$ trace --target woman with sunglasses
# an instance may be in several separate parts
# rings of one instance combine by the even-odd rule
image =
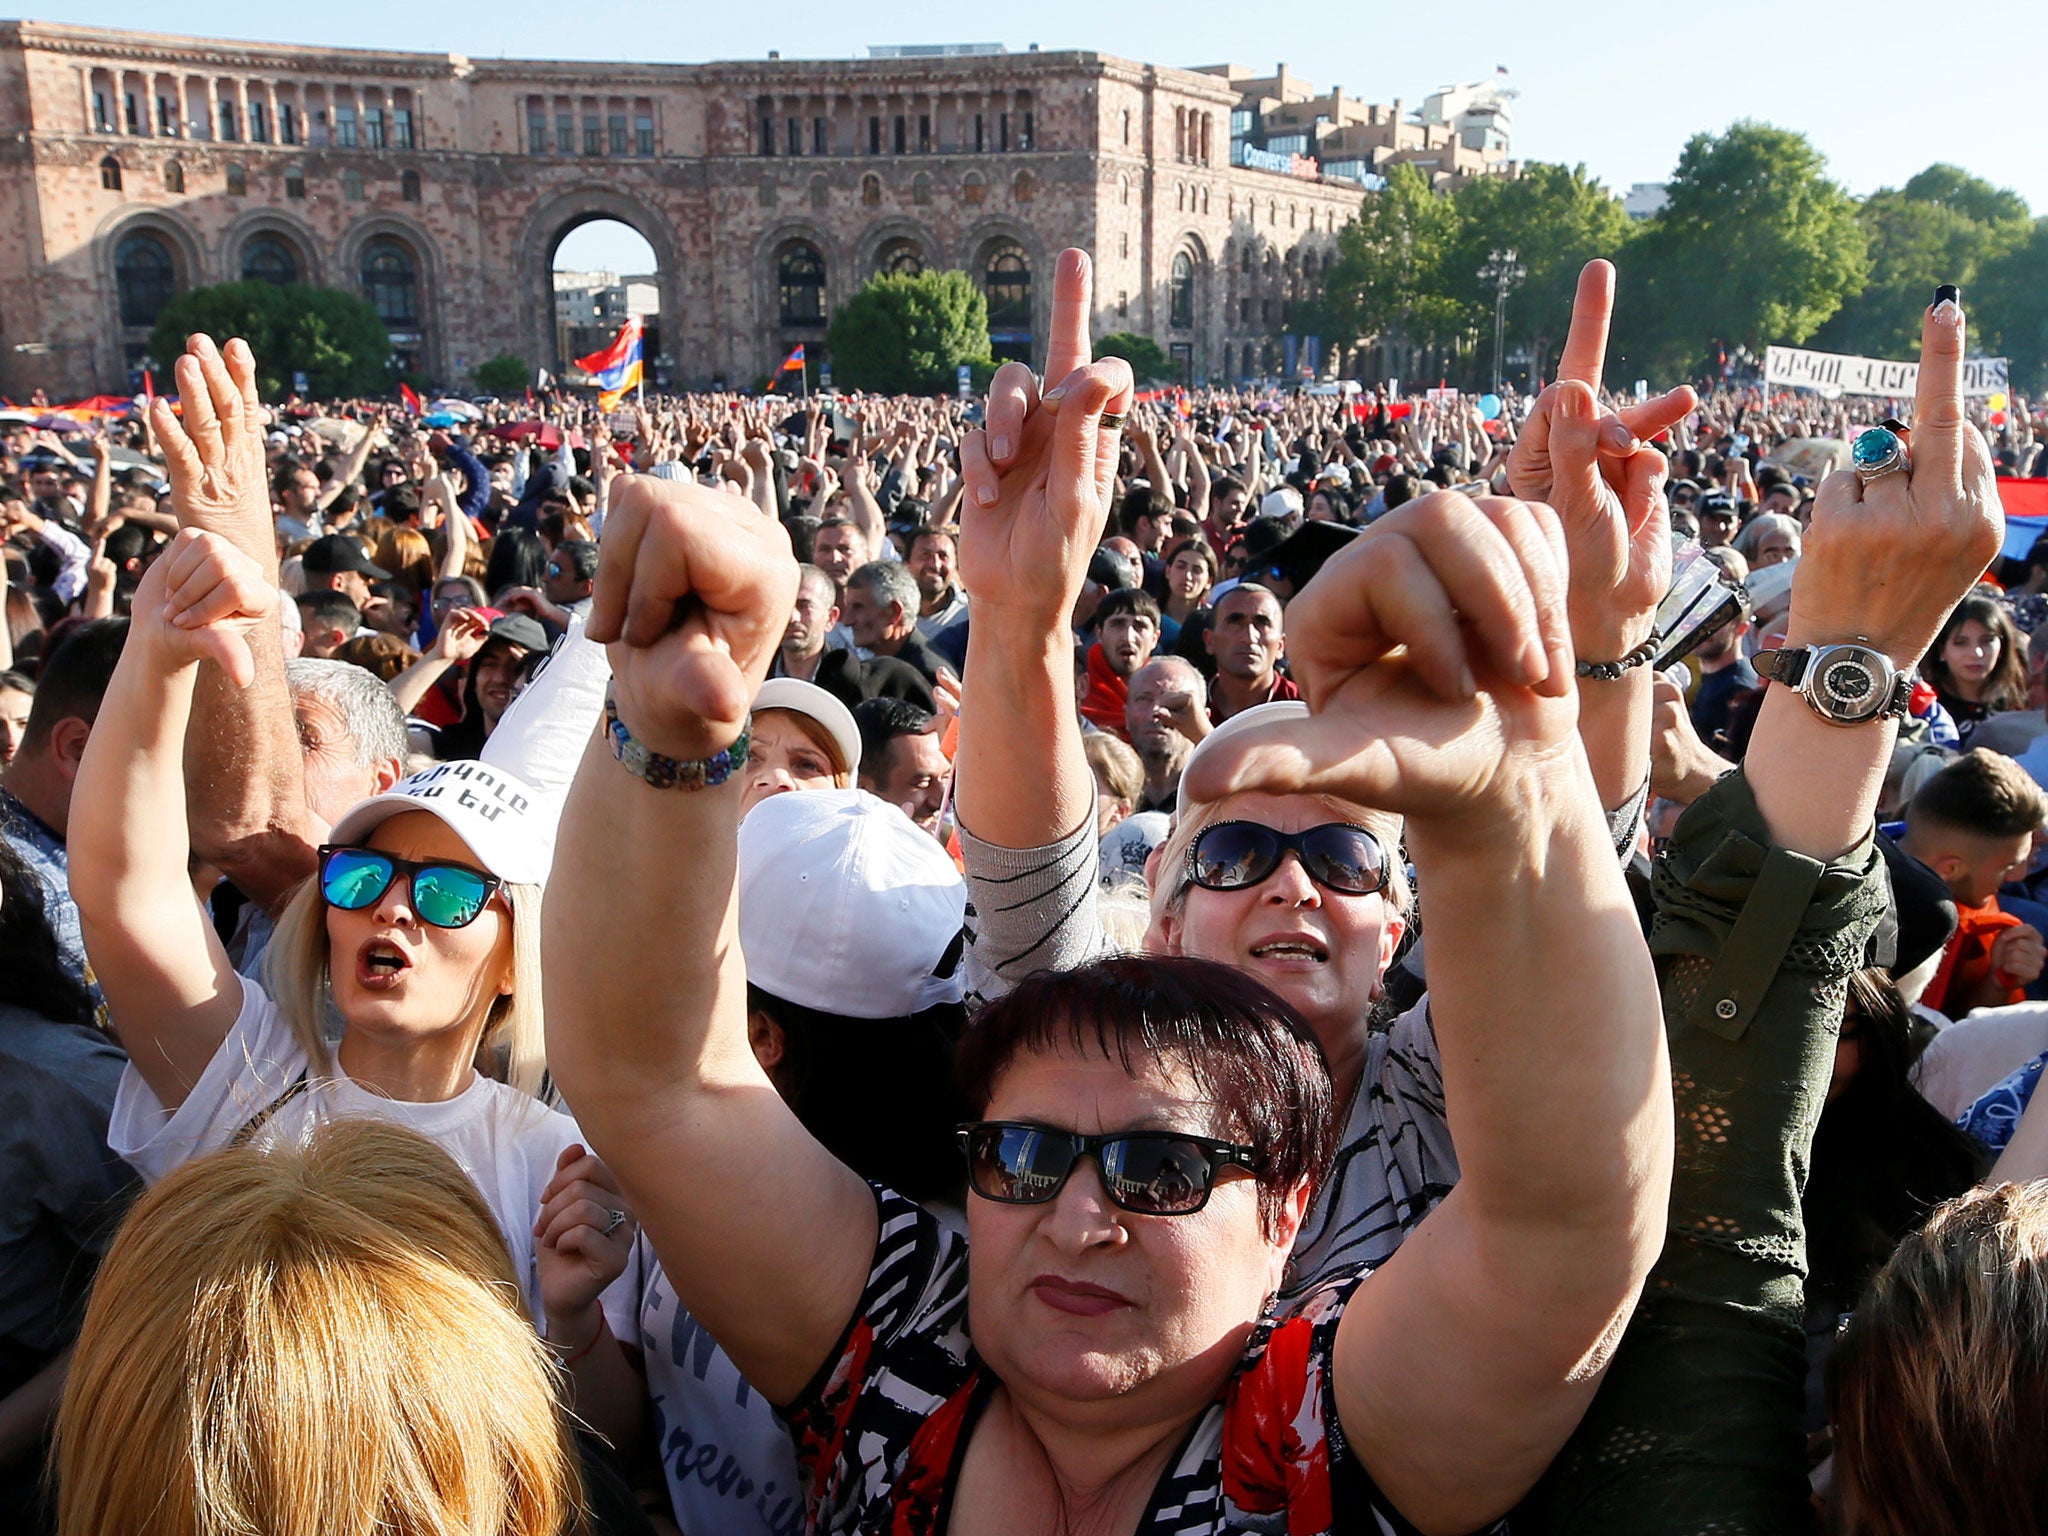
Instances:
[[[1343,1128],[1339,1158],[1303,1228],[1288,1294],[1299,1294],[1337,1264],[1384,1261],[1460,1177],[1428,1000],[1395,1014],[1385,980],[1410,916],[1400,820],[1384,807],[1325,794],[1278,794],[1233,783],[1237,765],[1265,751],[1285,752],[1303,710],[1270,707],[1239,715],[1201,743],[1181,779],[1174,831],[1148,872],[1153,897],[1147,952],[1208,958],[1243,970],[1277,992],[1309,1022],[1331,1065]],[[999,498],[963,518],[962,558],[983,610],[975,627],[977,687],[1007,701],[1003,715],[964,713],[956,768],[961,842],[979,921],[969,959],[973,991],[993,997],[1034,968],[1083,964],[1107,948],[1092,893],[1097,876],[1075,787],[1079,734],[1039,656],[1046,637],[1062,632],[1069,548],[1085,551],[1099,534],[1105,503],[1091,498],[1063,511],[1075,521],[1056,527],[1008,517]],[[1571,552],[1569,613],[1577,655],[1621,658],[1644,639],[1623,626],[1661,594],[1669,569],[1668,542],[1657,575],[1653,540],[1638,538],[1643,557],[1586,545],[1604,509],[1582,510],[1545,480],[1526,494],[1559,503]],[[1631,844],[1648,766],[1647,669],[1637,666],[1613,681],[1588,680],[1579,687],[1579,730],[1617,846]],[[1545,474],[1575,485],[1550,459],[1585,480],[1622,479],[1612,522],[1651,527],[1662,460],[1649,449],[1595,459],[1592,437],[1601,424],[1589,416],[1583,441],[1545,443]],[[1444,504],[1411,502],[1385,515],[1358,537],[1395,540],[1404,561],[1418,537],[1443,537]],[[1607,293],[1595,282],[1575,306],[1572,363],[1582,372],[1603,346]],[[1015,442],[1029,411],[1022,380],[991,396],[991,430]],[[1579,979],[1534,955],[1524,989],[1569,995]],[[1644,432],[1691,400],[1687,391],[1648,402],[1633,425]],[[1193,794],[1203,764],[1214,764],[1223,793]],[[1294,629],[1300,596],[1288,607],[1289,656],[1301,657]],[[1067,339],[1070,356],[1086,356],[1084,331]],[[1309,837],[1306,848],[1289,853],[1279,837]]]
[[[238,688],[255,675],[249,641],[278,599],[259,567],[224,538],[185,528],[139,586],[132,625],[74,790],[94,814],[75,818],[69,852],[88,953],[130,1062],[116,1099],[109,1144],[152,1182],[194,1156],[233,1144],[295,1138],[325,1119],[366,1116],[407,1124],[443,1146],[474,1180],[504,1232],[529,1314],[572,1365],[584,1416],[621,1436],[638,1423],[638,1388],[615,1339],[630,1336],[636,1283],[626,1271],[634,1235],[630,1210],[605,1167],[583,1150],[577,1124],[539,1100],[545,1066],[539,1011],[539,897],[551,847],[535,796],[516,778],[473,762],[440,765],[356,806],[335,825],[314,876],[289,901],[268,954],[267,985],[237,976],[192,890],[183,747],[200,668],[217,667]],[[176,496],[191,497],[203,463],[212,485],[233,485],[248,453],[260,454],[252,365],[239,345],[232,379],[217,355],[179,360],[185,419],[158,412]]]
[[[733,499],[661,482],[631,481],[616,498],[589,632],[611,647],[614,708],[629,743],[590,742],[566,806],[547,930],[551,1064],[638,1208],[676,1294],[760,1392],[789,1413],[809,1475],[808,1530],[989,1531],[1473,1531],[1498,1519],[1524,1493],[1574,1424],[1659,1238],[1672,1126],[1654,980],[1573,730],[1555,522],[1540,508],[1439,498],[1434,521],[1412,518],[1405,569],[1389,539],[1358,541],[1297,604],[1304,660],[1327,707],[1303,726],[1278,791],[1404,811],[1444,931],[1495,935],[1439,986],[1447,1079],[1474,1127],[1461,1186],[1367,1286],[1354,1266],[1292,1314],[1271,1309],[1334,1129],[1329,1075],[1297,1011],[1246,976],[1190,960],[1119,959],[1047,977],[969,1032],[968,1231],[956,1238],[910,1201],[869,1188],[808,1136],[775,1095],[748,1047],[743,961],[732,939],[739,786],[729,758],[798,581],[781,528]],[[1029,421],[1004,498],[1106,496],[1105,411],[1130,398],[1130,372],[1115,361],[1078,368]],[[1088,313],[1084,257],[1060,259],[1055,308],[1065,323]],[[1552,965],[1576,979],[1498,1019],[1495,998]],[[1484,655],[1431,613],[1483,614]],[[1394,589],[1436,598],[1411,610],[1374,600]]]

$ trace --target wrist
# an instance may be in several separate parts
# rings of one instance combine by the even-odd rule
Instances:
[[[600,1304],[594,1298],[578,1308],[565,1312],[547,1309],[545,1318],[547,1344],[568,1364],[589,1353],[608,1330],[608,1322]]]

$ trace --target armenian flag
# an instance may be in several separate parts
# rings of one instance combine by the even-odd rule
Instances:
[[[802,373],[805,367],[805,346],[799,343],[785,358],[769,381],[767,388],[771,393],[778,383],[782,374],[792,371]]]
[[[422,414],[422,404],[419,396],[408,384],[401,382],[399,386],[399,391],[403,403],[409,414],[418,415]]]
[[[639,315],[629,316],[612,344],[602,351],[575,360],[575,366],[590,375],[600,391],[599,404],[601,410],[610,412],[625,394],[640,385],[642,378],[643,321]]]

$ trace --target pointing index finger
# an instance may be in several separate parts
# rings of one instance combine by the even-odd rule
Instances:
[[[1056,263],[1050,337],[1044,378],[1048,387],[1058,384],[1073,372],[1091,361],[1090,314],[1092,286],[1091,267],[1086,253],[1073,247],[1061,252]]]
[[[1558,378],[1585,381],[1597,395],[1602,381],[1614,291],[1614,267],[1603,258],[1587,262],[1579,277],[1567,339],[1561,357]]]

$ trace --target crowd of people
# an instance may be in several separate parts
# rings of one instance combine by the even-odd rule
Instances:
[[[2048,1472],[2031,1432],[2048,1311],[2048,1110],[2031,1107],[2048,1055],[2048,645],[2048,543],[2004,561],[1998,476],[2031,472],[2048,436],[2030,404],[1965,400],[1962,296],[1935,293],[1913,400],[1828,400],[1758,389],[1605,387],[1612,267],[1585,269],[1557,379],[1531,394],[1136,389],[1125,363],[1092,357],[1088,258],[1060,257],[1045,367],[1004,364],[983,400],[666,396],[607,412],[561,395],[430,422],[383,402],[262,403],[248,346],[193,336],[168,396],[126,420],[0,423],[7,619],[0,710],[0,1502],[8,1529],[119,1533],[1102,1533],[2011,1532],[2038,1528]]]

